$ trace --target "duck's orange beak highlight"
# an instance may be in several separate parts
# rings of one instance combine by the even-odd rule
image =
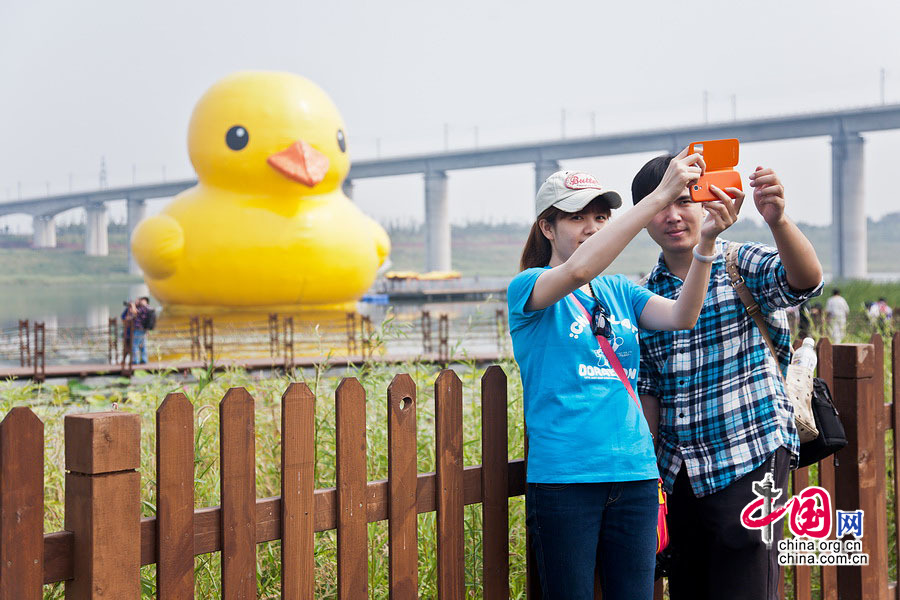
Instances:
[[[329,159],[323,154],[303,140],[298,140],[286,149],[268,157],[267,163],[284,176],[292,180],[310,187],[315,186],[324,179],[329,167]]]

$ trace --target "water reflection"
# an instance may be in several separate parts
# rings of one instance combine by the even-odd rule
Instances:
[[[192,328],[190,315],[171,314],[159,308],[154,298],[150,304],[158,309],[157,328],[149,335],[149,360],[178,360],[196,358],[210,341],[216,359],[273,357],[281,360],[292,349],[284,343],[293,339],[293,356],[341,356],[361,354],[366,339],[370,340],[375,353],[410,356],[437,351],[440,315],[448,314],[450,351],[454,354],[496,352],[506,339],[505,318],[499,326],[495,311],[505,308],[505,301],[496,299],[474,302],[399,303],[394,305],[359,303],[353,321],[341,310],[302,310],[280,313],[272,323],[268,311],[235,311],[213,314],[212,340],[204,338],[202,314]],[[17,320],[44,321],[46,330],[46,364],[77,363],[105,363],[114,355],[114,361],[121,359],[124,343],[121,316],[124,301],[149,294],[145,285],[111,284],[107,285],[54,285],[51,292],[46,286],[22,285],[0,290],[0,364],[11,366],[19,363]],[[367,317],[372,327],[371,333],[364,330],[362,317]],[[430,313],[423,321],[423,312]],[[110,318],[116,319],[110,328]]]

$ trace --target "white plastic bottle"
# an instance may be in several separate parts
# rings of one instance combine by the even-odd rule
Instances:
[[[817,357],[815,349],[815,342],[811,337],[806,337],[802,344],[794,353],[791,365],[795,365],[809,370],[810,374],[814,372],[817,362]]]
[[[813,440],[818,436],[811,404],[814,370],[818,362],[813,339],[807,337],[795,352],[787,371],[786,382],[788,394],[793,404],[795,421],[801,443]]]

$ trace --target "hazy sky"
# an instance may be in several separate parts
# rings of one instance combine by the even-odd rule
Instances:
[[[477,132],[480,147],[560,137],[563,111],[568,136],[600,133],[675,126],[703,121],[702,91],[709,91],[709,120],[731,120],[734,94],[738,119],[880,104],[880,70],[884,67],[886,102],[900,103],[900,2],[760,1],[753,3],[644,1],[640,2],[356,2],[264,2],[158,1],[154,3],[4,0],[0,5],[0,110],[4,142],[0,147],[0,202],[25,197],[69,190],[96,188],[101,157],[106,159],[109,185],[185,178],[194,176],[186,151],[187,124],[195,102],[214,81],[232,71],[250,69],[285,70],[311,78],[330,94],[346,120],[352,158],[408,154],[444,149],[444,123],[448,123],[450,148],[472,147]],[[790,215],[802,221],[825,225],[831,221],[831,168],[829,139],[743,145],[740,168],[746,175],[757,163],[775,167],[786,183]],[[533,217],[533,172],[530,164],[513,167],[450,173],[451,220],[530,221]],[[380,221],[421,221],[424,213],[421,176],[357,181],[354,200]],[[900,151],[900,131],[866,135],[866,214],[876,218],[900,208],[894,175]],[[627,197],[632,175],[651,154],[565,162],[562,166],[590,171]],[[25,228],[28,219],[0,219]],[[114,218],[123,216],[121,205],[112,208]],[[76,210],[62,220],[81,218]]]

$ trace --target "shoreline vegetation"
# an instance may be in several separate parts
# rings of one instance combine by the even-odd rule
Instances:
[[[58,249],[31,249],[31,237],[0,232],[0,283],[86,283],[91,282],[140,283],[142,279],[127,272],[127,226],[113,222],[109,227],[109,257],[88,257],[83,254],[84,224],[75,224],[57,227]],[[518,259],[530,226],[516,223],[471,223],[452,226],[452,268],[467,276],[512,277],[518,270]],[[872,273],[898,273],[895,257],[900,255],[900,239],[895,235],[900,223],[900,211],[868,222],[868,270]],[[424,271],[424,229],[422,225],[407,225],[388,224],[386,228],[392,240],[391,271]],[[658,260],[658,249],[646,233],[641,232],[610,268],[610,272],[637,276],[647,272]],[[831,227],[800,224],[800,228],[816,248],[825,271],[831,272],[832,252]],[[727,237],[736,241],[755,241],[772,244],[773,240],[768,229],[764,224],[745,219],[730,229]]]
[[[280,397],[291,381],[306,382],[315,397],[316,489],[335,486],[335,391],[343,377],[356,377],[366,392],[367,454],[367,480],[373,481],[387,477],[387,407],[383,396],[395,374],[408,373],[417,385],[417,471],[424,474],[435,469],[434,382],[440,371],[436,366],[413,362],[395,366],[370,362],[352,368],[332,369],[326,364],[282,374],[229,369],[220,373],[194,368],[188,377],[174,372],[153,374],[139,371],[133,380],[114,377],[20,386],[10,381],[0,383],[0,416],[15,406],[29,406],[45,424],[45,532],[61,530],[64,524],[64,467],[63,418],[66,413],[110,410],[115,402],[120,410],[141,415],[142,516],[156,515],[155,456],[155,411],[169,392],[183,392],[195,409],[195,495],[197,507],[219,505],[219,403],[230,387],[244,386],[255,400],[256,484],[259,499],[280,493]],[[464,349],[454,367],[463,387],[463,448],[465,465],[481,464],[481,377],[485,371],[466,359]],[[523,389],[517,364],[509,358],[498,361],[508,380],[508,459],[522,458],[524,447]],[[510,498],[510,598],[525,598],[525,520],[523,496]],[[464,508],[466,596],[479,597],[482,581],[481,505],[477,504]],[[435,512],[418,516],[418,568],[420,597],[436,598],[436,533]],[[371,597],[388,597],[387,521],[381,521],[368,526],[368,583]],[[316,534],[315,559],[316,597],[333,597],[336,593],[336,535],[333,530]],[[280,591],[280,542],[257,544],[257,577],[260,598],[277,597]],[[198,598],[220,597],[221,554],[217,552],[195,557],[195,590]],[[891,554],[894,547],[894,489],[891,462],[887,462],[887,518]],[[156,591],[156,567],[151,564],[141,569],[142,598],[154,598]],[[847,342],[868,342],[870,330],[861,324],[851,324]],[[885,399],[890,399],[891,361],[889,337],[885,351]],[[63,584],[44,586],[44,599],[62,599]],[[896,578],[894,554],[888,560],[889,578]],[[390,333],[382,327],[378,331],[379,346]],[[887,457],[892,456],[891,435],[885,439]],[[789,591],[793,571],[786,572]]]

